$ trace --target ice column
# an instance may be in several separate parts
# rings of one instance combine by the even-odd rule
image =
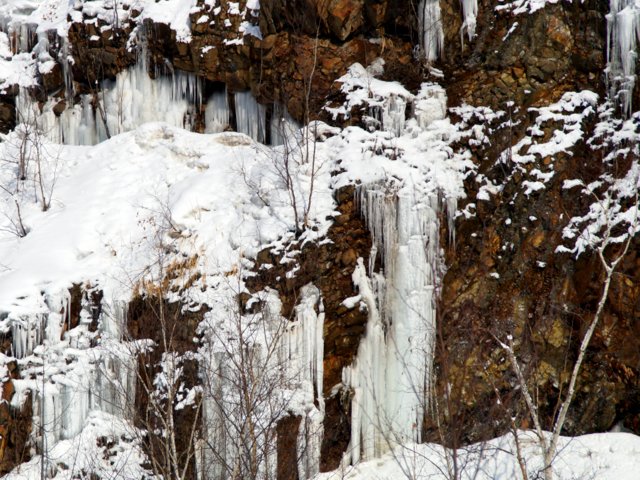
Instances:
[[[353,365],[343,372],[343,383],[353,390],[351,444],[347,455],[352,463],[377,457],[397,444],[421,441],[421,430],[429,395],[433,357],[433,348],[436,317],[436,287],[443,269],[440,257],[439,236],[439,216],[445,204],[448,210],[455,211],[455,202],[442,202],[436,194],[416,200],[415,192],[404,191],[390,192],[381,184],[359,187],[358,196],[362,212],[372,235],[373,244],[368,274],[361,259],[352,277],[369,315],[365,336],[361,342]],[[380,256],[381,271],[374,272],[376,256]]]
[[[63,75],[63,79],[65,87],[65,97],[69,105],[73,104],[73,99],[75,92],[73,82],[73,73],[71,67],[73,64],[73,58],[70,54],[70,48],[68,38],[65,36],[61,36],[61,44],[59,56],[59,60],[62,67]]]
[[[295,138],[295,136],[299,134],[301,127],[291,116],[283,105],[277,103],[273,105],[273,112],[270,124],[270,137],[272,145],[280,145],[284,144],[286,138]]]
[[[445,119],[447,112],[447,102],[446,91],[439,85],[431,83],[423,83],[420,90],[416,96],[413,103],[413,114],[420,128],[424,130],[435,121]]]
[[[632,98],[636,80],[637,46],[640,35],[640,5],[634,0],[610,0],[610,11],[607,17],[607,59],[608,65],[606,71],[610,98],[619,103],[625,116],[629,116],[632,111]]]
[[[90,307],[84,299],[78,325],[71,328],[68,314],[70,301],[68,291],[58,296],[48,295],[43,298],[49,313],[23,317],[10,321],[13,337],[13,353],[18,358],[30,357],[23,363],[28,372],[25,378],[14,381],[20,391],[31,390],[33,394],[34,429],[33,434],[43,452],[50,452],[58,441],[74,437],[81,432],[91,410],[99,410],[126,417],[133,405],[133,396],[135,392],[135,360],[130,350],[122,340],[122,332],[126,315],[125,303],[116,302],[111,314],[104,314],[100,326],[100,342],[98,346],[92,345],[96,335],[88,330],[94,316]]]
[[[284,339],[286,354],[285,361],[290,373],[289,377],[292,382],[292,387],[303,392],[301,405],[292,405],[295,411],[303,417],[300,426],[297,445],[298,475],[300,479],[311,479],[320,472],[320,450],[323,433],[324,405],[323,392],[323,371],[324,343],[323,339],[324,309],[319,289],[311,283],[301,289],[301,300],[295,310],[295,321],[289,327]]]
[[[387,98],[385,99],[381,114],[381,120],[383,128],[386,131],[392,132],[396,137],[400,137],[403,134],[406,117],[406,111],[407,103],[406,99],[400,96],[392,94]]]
[[[419,7],[419,13],[420,31],[422,42],[422,46],[427,61],[431,63],[435,61],[440,57],[442,49],[444,45],[444,35],[442,26],[440,5],[438,0],[421,0]]]

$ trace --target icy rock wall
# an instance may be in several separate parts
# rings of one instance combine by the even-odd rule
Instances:
[[[278,421],[288,415],[302,417],[298,433],[296,457],[299,479],[311,479],[319,472],[324,402],[322,397],[324,344],[323,340],[324,310],[319,289],[310,284],[301,289],[301,297],[292,322],[280,316],[281,305],[276,293],[271,292],[263,298],[263,312],[259,315],[240,316],[212,327],[205,335],[206,340],[203,353],[206,359],[201,373],[205,387],[204,404],[204,426],[206,441],[197,461],[200,478],[227,479],[234,471],[240,476],[249,475],[248,468],[257,466],[262,478],[274,478],[277,464],[276,429]],[[237,326],[242,326],[240,335]]]
[[[607,76],[610,98],[620,105],[624,115],[628,117],[632,111],[632,99],[636,81],[637,47],[640,36],[640,4],[635,0],[610,0],[610,11],[607,17]]]
[[[369,315],[365,336],[360,345],[354,364],[343,372],[343,384],[353,391],[351,427],[351,442],[345,459],[352,463],[378,457],[396,445],[421,441],[421,428],[428,403],[433,357],[433,350],[436,315],[436,290],[442,267],[439,243],[439,219],[444,206],[436,194],[419,202],[409,191],[389,192],[382,184],[359,187],[358,197],[362,212],[372,234],[373,245],[368,270],[361,259],[352,277]],[[445,208],[451,215],[455,210],[455,205],[449,201]],[[378,255],[382,266],[379,272],[373,271]]]

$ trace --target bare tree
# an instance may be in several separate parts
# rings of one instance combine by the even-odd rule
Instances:
[[[29,230],[24,221],[23,206],[32,201],[36,203],[43,212],[50,208],[54,190],[57,179],[60,160],[60,148],[47,142],[47,133],[40,120],[39,106],[28,98],[28,93],[22,92],[23,98],[17,111],[19,123],[15,130],[6,137],[3,146],[3,154],[0,160],[0,193],[4,193],[9,201],[5,205],[11,205],[12,211],[2,211],[10,225],[3,229],[21,237],[27,236]]]

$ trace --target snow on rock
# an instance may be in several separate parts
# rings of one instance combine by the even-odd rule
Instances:
[[[598,110],[600,120],[596,126],[594,137],[587,140],[594,152],[603,151],[602,160],[606,172],[590,183],[586,184],[580,178],[564,180],[563,189],[579,188],[584,197],[591,200],[587,211],[584,214],[572,217],[563,231],[565,245],[558,246],[557,251],[579,256],[585,251],[595,249],[605,244],[621,243],[631,235],[635,235],[640,229],[639,213],[636,198],[640,184],[640,165],[637,160],[640,155],[640,114],[637,113],[627,120],[612,117],[611,103],[606,103]],[[621,176],[617,177],[608,173],[616,166],[618,161],[629,157],[632,161],[628,170]]]
[[[341,90],[346,96],[346,103],[338,108],[326,107],[324,108],[336,118],[340,116],[348,118],[352,109],[359,107],[364,107],[371,118],[373,129],[380,124],[386,130],[393,132],[396,136],[400,136],[404,131],[405,111],[407,104],[413,100],[414,96],[398,82],[387,82],[375,78],[381,73],[385,62],[380,58],[367,68],[358,63],[351,66],[346,74],[336,81],[342,84]]]
[[[527,130],[527,134],[510,147],[501,153],[497,163],[505,165],[512,170],[502,184],[495,185],[482,175],[476,176],[476,181],[481,185],[477,198],[485,201],[502,190],[504,184],[512,179],[515,173],[522,175],[521,190],[527,196],[546,188],[546,184],[554,178],[555,172],[553,162],[554,157],[560,153],[571,154],[571,150],[578,142],[585,141],[586,122],[597,114],[598,95],[593,92],[586,90],[579,92],[568,92],[557,102],[546,107],[530,108],[529,112],[536,115],[534,122]],[[505,120],[498,128],[503,129],[508,136],[515,125],[505,111],[484,117],[493,120],[499,118]],[[549,160],[545,166],[544,158]],[[508,105],[508,109],[514,106]]]
[[[77,477],[80,472],[91,472],[102,478],[125,478],[129,479],[154,478],[151,472],[142,467],[146,459],[143,449],[143,439],[142,432],[136,430],[120,416],[93,410],[86,421],[86,425],[81,434],[69,439],[58,442],[49,449],[44,471],[46,478],[55,478],[61,480],[70,480]],[[8,480],[28,480],[42,478],[41,471],[43,459],[41,455],[34,455],[31,460],[3,477]],[[103,448],[108,445],[108,456]]]
[[[516,15],[531,14],[545,7],[549,4],[557,4],[560,0],[499,0],[499,4],[495,8],[496,11],[502,11],[511,12]]]

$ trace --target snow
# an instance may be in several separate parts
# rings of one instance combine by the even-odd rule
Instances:
[[[548,5],[558,4],[559,0],[499,0],[500,4],[495,7],[495,10],[499,12],[503,11],[507,12],[511,12],[516,15],[532,14],[539,10],[544,8]]]
[[[79,472],[93,472],[100,477],[111,478],[115,471],[119,478],[153,478],[152,473],[139,466],[144,462],[145,456],[142,450],[142,434],[120,417],[97,411],[93,411],[87,419],[82,433],[74,438],[62,441],[52,446],[48,453],[50,459],[46,461],[45,474],[50,478],[55,478],[60,480],[77,478]],[[41,478],[41,470],[42,456],[36,455],[29,461],[2,478],[9,480],[26,480]],[[111,445],[108,449],[108,455],[99,444]]]
[[[640,454],[640,437],[625,433],[604,433],[573,437],[561,437],[558,456],[554,463],[554,473],[561,479],[635,480],[637,476]],[[354,467],[344,466],[333,472],[321,474],[315,480],[366,480],[370,479],[393,480],[404,478],[423,480],[449,477],[453,456],[452,451],[435,444],[407,444],[384,456],[380,459],[362,463]],[[517,459],[515,443],[511,433],[499,438],[459,449],[457,453],[458,464],[462,470],[460,478],[467,480],[509,480],[523,478]],[[532,432],[519,430],[518,434],[529,478],[541,478],[543,462],[539,453],[538,440]]]
[[[554,161],[558,154],[571,155],[572,148],[581,141],[585,141],[587,122],[597,114],[598,94],[588,90],[577,92],[566,92],[558,102],[542,107],[529,108],[530,115],[536,115],[525,135],[513,145],[502,152],[497,163],[507,166],[513,170],[501,184],[496,185],[483,175],[478,175],[475,180],[481,185],[477,196],[478,200],[486,200],[502,191],[503,186],[517,173],[524,178],[520,183],[520,189],[526,197],[545,189],[547,184],[555,177]],[[474,114],[488,121],[494,121],[504,118],[506,112],[486,113],[482,115]],[[514,125],[511,120],[507,120],[497,128],[508,131],[513,129]],[[467,107],[462,110],[463,118],[471,117]]]

